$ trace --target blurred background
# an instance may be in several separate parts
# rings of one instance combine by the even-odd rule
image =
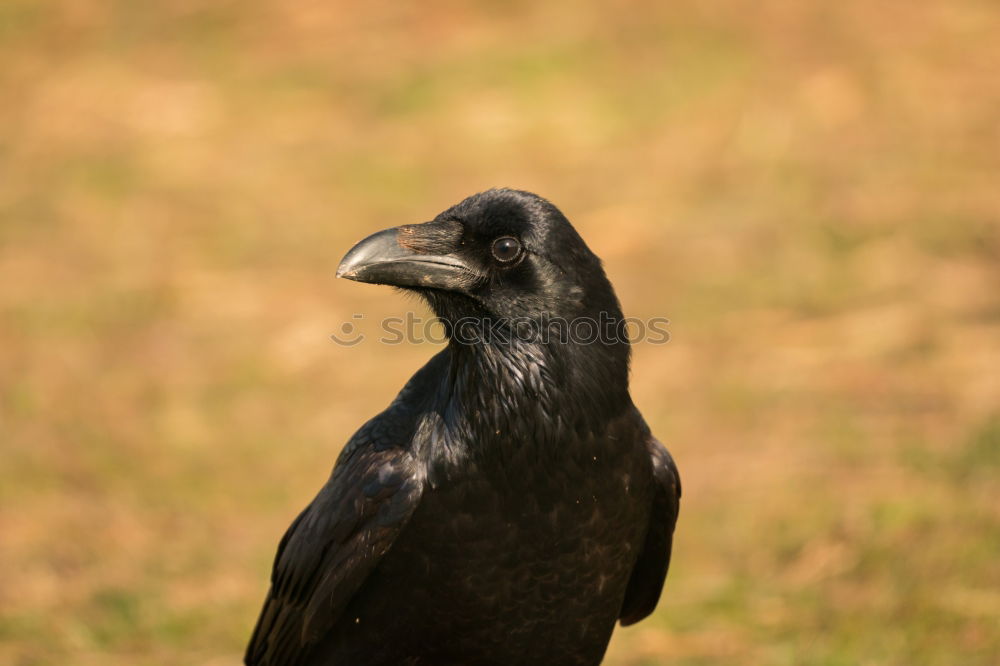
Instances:
[[[0,662],[6,664],[229,664],[237,662],[263,599],[275,547],[284,529],[325,480],[342,443],[437,349],[434,344],[336,346],[328,337],[359,312],[370,322],[424,308],[388,289],[334,280],[334,268],[353,241],[386,226],[423,221],[469,194],[497,185],[535,190],[560,206],[602,258],[630,317],[670,317],[670,344],[635,346],[633,398],[680,464],[685,492],[671,573],[657,614],[613,637],[608,664],[997,664],[1000,660],[1000,8],[991,0],[802,2],[798,1],[444,2],[162,2],[2,0],[0,13]]]

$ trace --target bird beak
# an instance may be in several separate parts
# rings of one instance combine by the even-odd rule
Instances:
[[[466,263],[454,256],[447,254],[422,253],[400,243],[399,226],[378,232],[356,244],[341,261],[336,273],[337,277],[374,284],[383,284],[401,287],[432,288],[454,291],[464,291],[475,282],[476,272]]]

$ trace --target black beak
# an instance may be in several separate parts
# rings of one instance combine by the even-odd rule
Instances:
[[[465,291],[476,282],[476,272],[467,264],[455,256],[447,254],[433,254],[418,252],[399,243],[399,228],[391,228],[376,233],[357,243],[342,260],[337,270],[336,276],[361,282],[391,285],[400,287],[433,288],[452,291]]]

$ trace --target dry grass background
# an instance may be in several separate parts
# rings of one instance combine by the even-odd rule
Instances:
[[[991,0],[798,2],[794,0],[571,3],[358,3],[253,1],[160,3],[4,0],[0,5],[0,589],[0,662],[7,664],[235,664],[258,610],[275,545],[284,528],[323,482],[341,444],[434,350],[433,345],[336,347],[327,337],[356,311],[376,320],[421,307],[389,290],[333,280],[336,263],[353,241],[376,229],[427,218],[471,192],[502,184],[536,190],[561,206],[605,262],[629,316],[670,316],[671,344],[635,348],[633,397],[681,465],[686,491],[671,575],[657,615],[613,638],[608,664],[1000,664],[1000,8]]]

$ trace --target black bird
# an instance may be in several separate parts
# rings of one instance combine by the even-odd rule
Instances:
[[[680,495],[679,475],[669,453],[652,435],[628,393],[629,344],[619,303],[599,261],[559,210],[546,200],[528,192],[500,189],[473,195],[426,223],[388,229],[364,239],[347,254],[336,273],[342,278],[410,289],[423,296],[446,327],[450,343],[414,375],[387,409],[362,426],[342,451],[327,484],[290,527],[278,546],[268,595],[244,658],[248,666],[446,664],[599,664],[617,620],[626,626],[647,617],[657,604],[668,567]]]

